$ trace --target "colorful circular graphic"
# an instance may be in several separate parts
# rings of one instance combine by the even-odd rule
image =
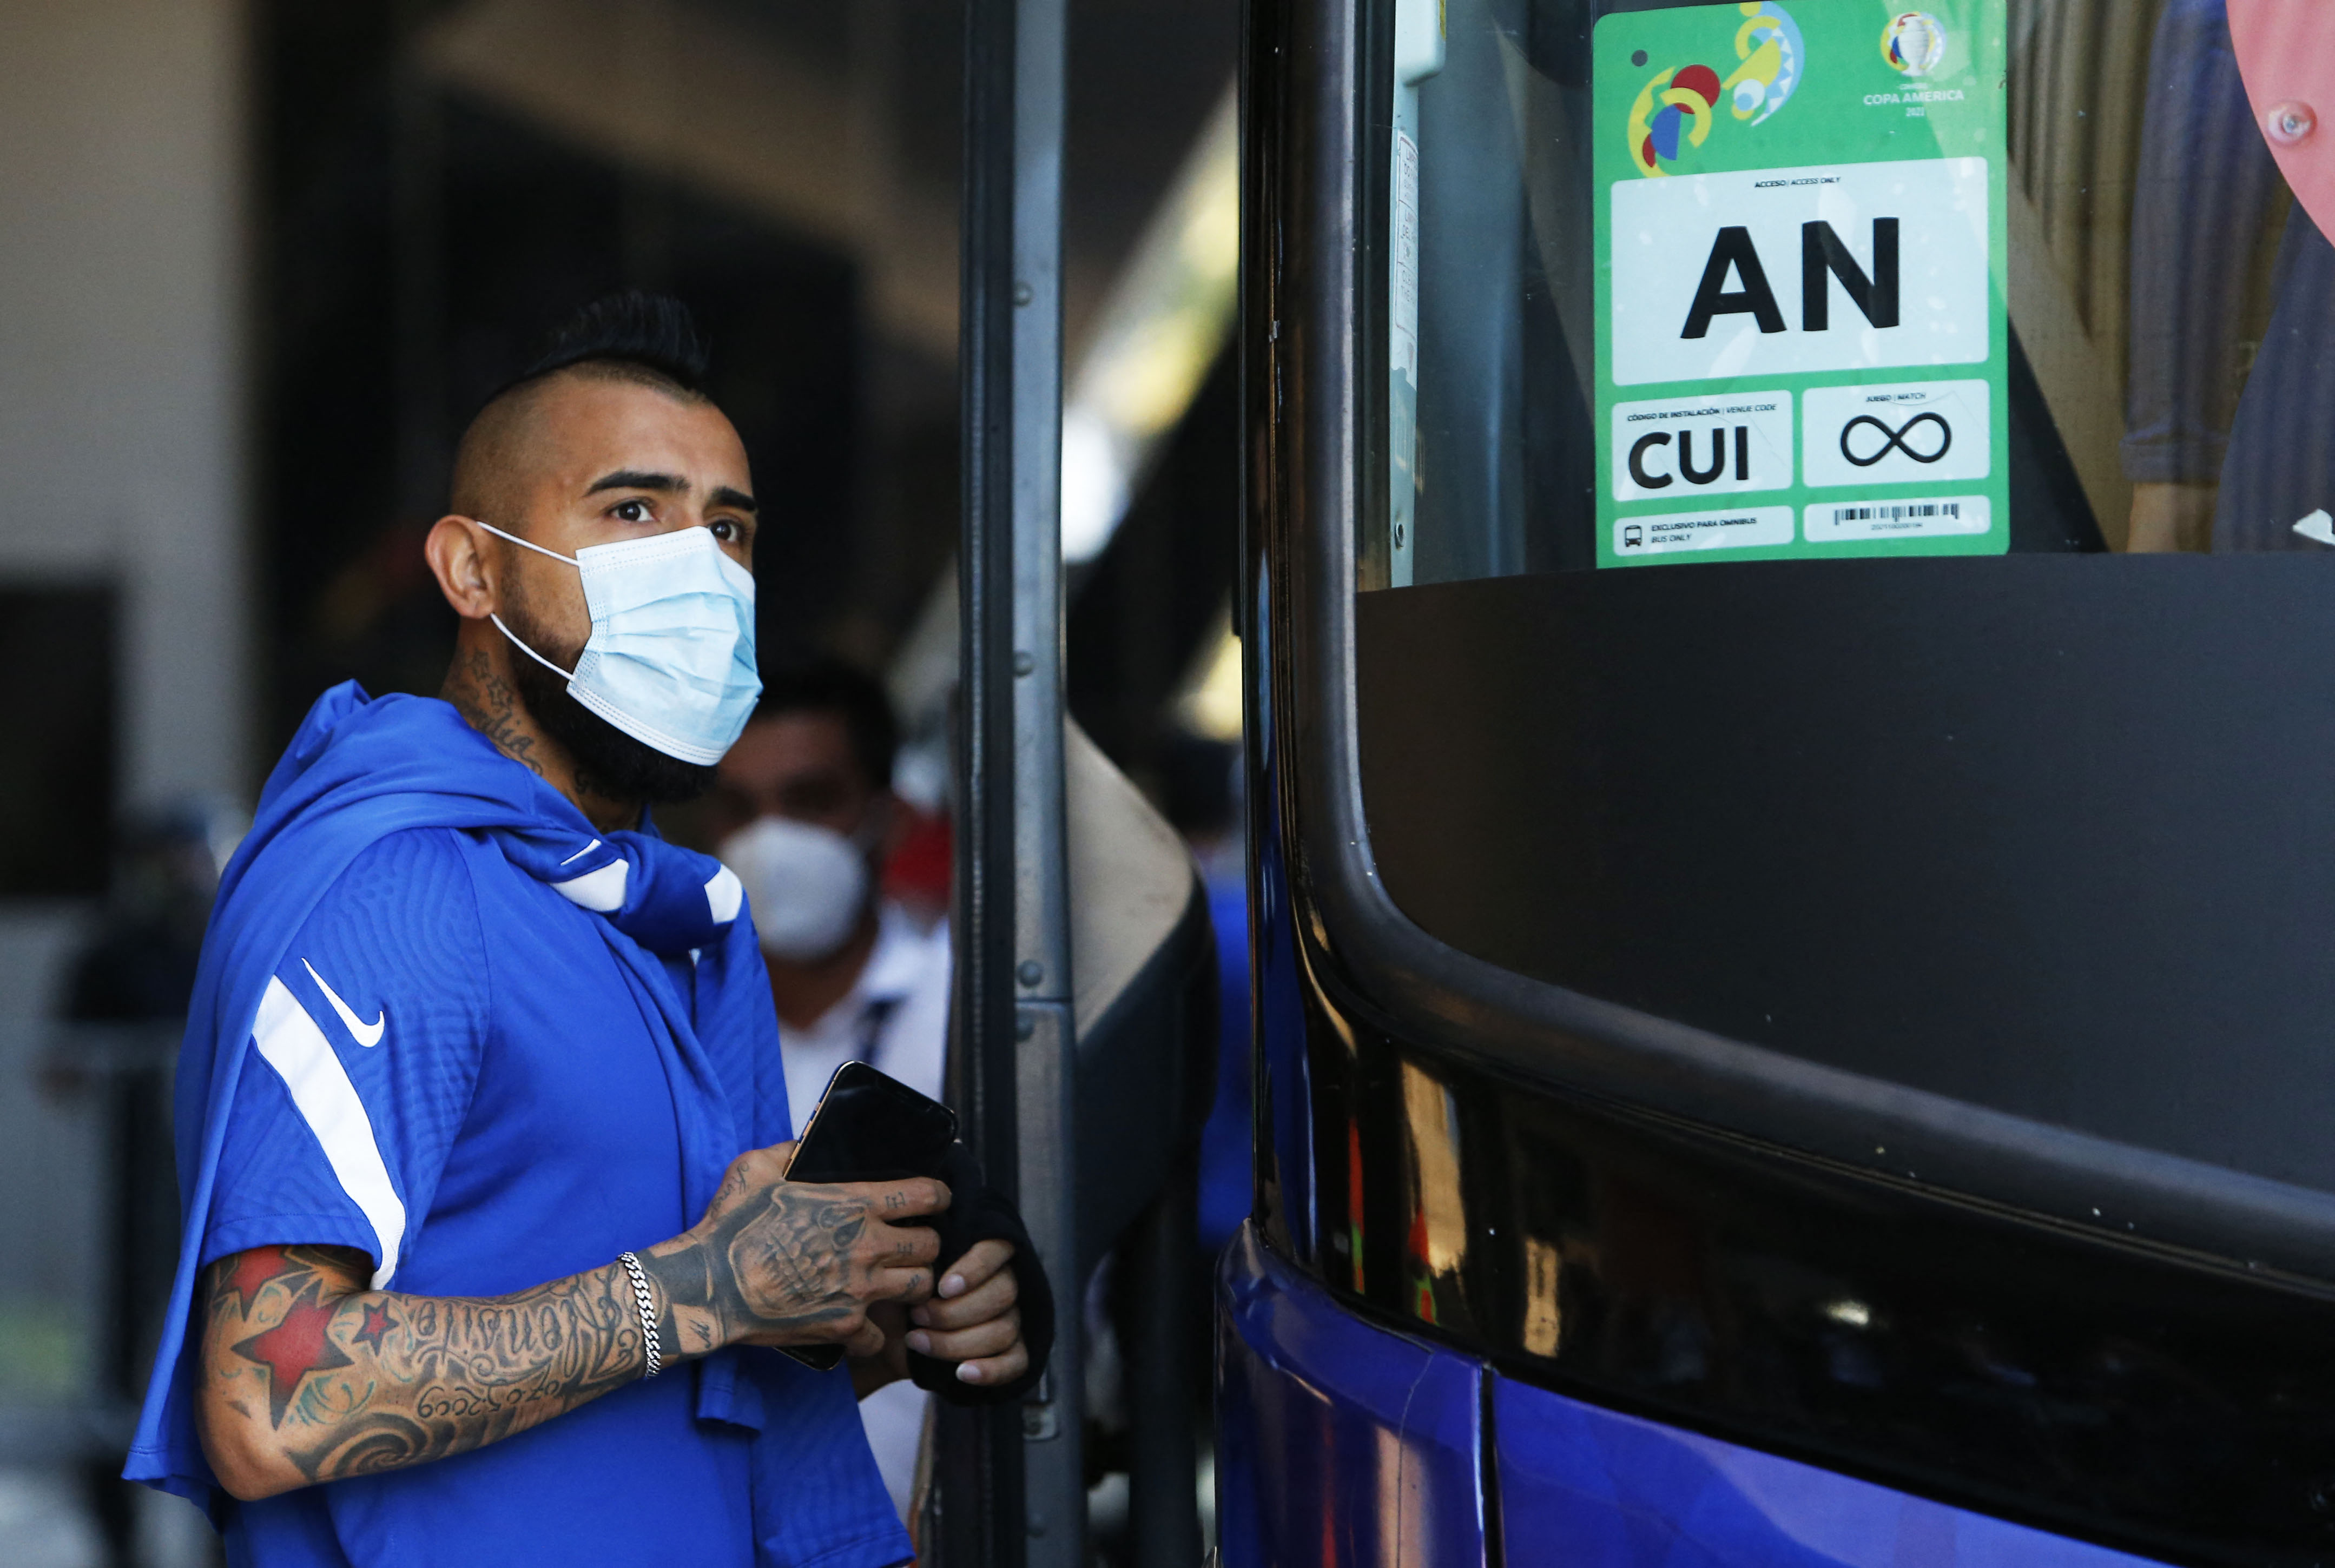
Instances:
[[[1642,89],[1631,115],[1630,131],[1632,151],[1641,171],[1653,176],[1665,173],[1662,164],[1676,160],[1683,146],[1700,147],[1708,138],[1712,126],[1711,113],[1722,93],[1717,72],[1698,63],[1658,75]]]
[[[1792,99],[1803,79],[1804,52],[1800,32],[1789,13],[1774,0],[1744,0],[1736,7],[1741,17],[1733,39],[1737,67],[1723,82],[1713,65],[1696,63],[1662,70],[1645,83],[1631,110],[1627,144],[1642,174],[1665,176],[1686,151],[1702,146],[1712,131],[1717,109],[1726,102],[1737,121],[1755,126],[1772,117]],[[1649,56],[1642,50],[1632,54],[1632,63],[1642,68]]]
[[[1906,75],[1920,78],[1934,71],[1944,58],[1949,36],[1944,25],[1933,15],[1919,11],[1897,14],[1885,26],[1881,40],[1882,54],[1893,67]]]

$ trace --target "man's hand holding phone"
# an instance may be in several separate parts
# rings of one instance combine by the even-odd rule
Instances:
[[[867,1315],[877,1302],[920,1304],[932,1296],[940,1239],[929,1224],[913,1223],[948,1209],[949,1187],[926,1176],[887,1182],[819,1184],[786,1180],[795,1147],[792,1143],[748,1152],[733,1161],[702,1219],[692,1230],[642,1254],[644,1267],[664,1296],[661,1336],[683,1356],[702,1356],[731,1343],[842,1348],[854,1356],[872,1356],[885,1349],[885,1333]]]

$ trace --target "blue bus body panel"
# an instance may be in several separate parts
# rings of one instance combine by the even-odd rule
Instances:
[[[1562,1563],[1569,1568],[2137,1568],[2145,1560],[1907,1495],[1826,1470],[1589,1405],[1495,1376],[1493,1396],[1499,1506],[1509,1563]]]
[[[1427,1567],[1486,1563],[1479,1461],[1482,1368],[1465,1357],[1372,1327],[1267,1253],[1248,1225],[1228,1247],[1219,1281],[1217,1355],[1219,1534],[1224,1568]]]
[[[1494,1464],[1501,1563],[1580,1568],[2149,1568],[2146,1560],[1918,1497],[1833,1472],[1598,1407],[1491,1374],[1469,1357],[1373,1326],[1263,1246],[1251,1224],[1228,1247],[1219,1276],[1217,1342],[1219,1534],[1225,1568],[1419,1568],[1494,1563],[1484,1521],[1484,1464]],[[1488,1378],[1492,1418],[1488,1442],[1482,1418]]]

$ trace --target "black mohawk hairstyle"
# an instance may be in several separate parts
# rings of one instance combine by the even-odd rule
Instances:
[[[688,307],[672,296],[627,288],[586,304],[551,334],[538,359],[509,385],[515,387],[578,364],[597,363],[635,368],[695,396],[704,396],[709,353]]]

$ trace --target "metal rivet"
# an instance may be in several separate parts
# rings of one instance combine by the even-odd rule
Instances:
[[[2286,101],[2274,105],[2265,113],[2264,131],[2272,142],[2283,146],[2298,145],[2311,137],[2316,128],[2316,114],[2311,104],[2299,101]]]
[[[1014,673],[1018,676],[1027,676],[1034,671],[1035,665],[1034,656],[1026,652],[1018,652],[1014,654],[1012,665]]]
[[[1034,1018],[1025,1013],[1017,1017],[1015,1031],[1016,1040],[1027,1040],[1033,1037],[1036,1031]]]
[[[1034,296],[1032,288],[1026,283],[1020,283],[1015,286],[1013,293],[1013,303],[1018,306],[1025,306],[1032,303]]]
[[[1044,976],[1042,965],[1034,959],[1022,962],[1017,971],[1019,982],[1025,987],[1035,987]]]

